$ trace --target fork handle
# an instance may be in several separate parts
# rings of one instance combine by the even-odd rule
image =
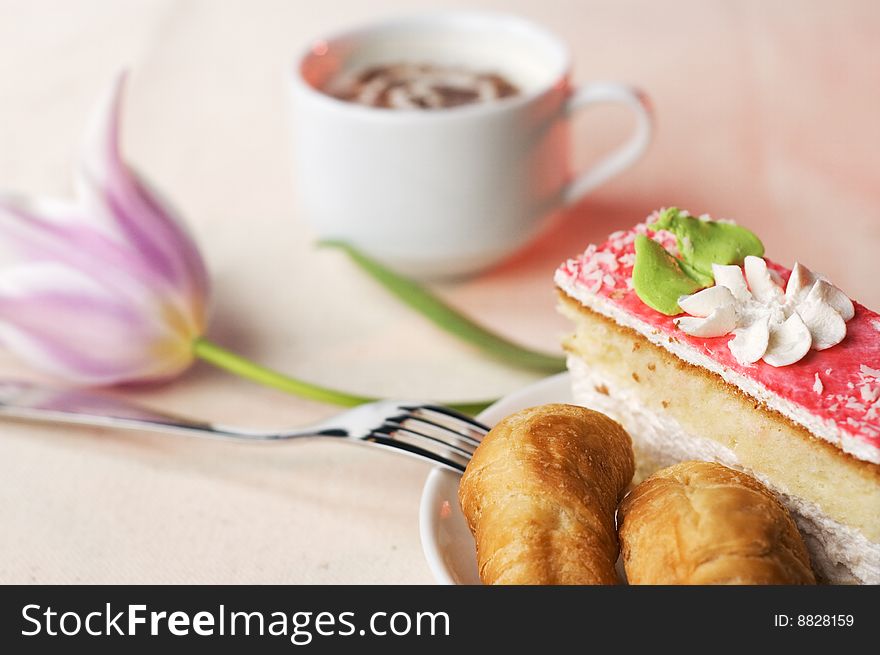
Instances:
[[[219,426],[212,423],[190,419],[146,408],[108,395],[78,390],[61,390],[18,381],[0,381],[0,416],[7,416],[23,420],[144,430],[157,432],[252,441],[280,440],[324,436],[347,436],[344,431],[327,428],[308,429],[297,432],[283,432],[249,431]]]
[[[391,401],[362,404],[327,422],[295,431],[251,431],[220,426],[149,409],[109,395],[78,390],[58,390],[24,382],[0,380],[0,415],[23,420],[141,430],[234,440],[241,442],[270,441],[332,437],[337,441],[379,448],[400,454],[406,454],[461,473],[471,454],[458,443],[424,434],[401,423],[408,418],[419,422],[420,426],[430,426],[451,432],[462,442],[474,441],[473,436],[413,414],[414,409],[452,417],[485,433],[488,428],[449,409],[432,405],[411,406]],[[419,445],[391,436],[396,433],[420,439]]]

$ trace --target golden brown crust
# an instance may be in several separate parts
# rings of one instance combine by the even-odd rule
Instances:
[[[688,584],[699,585],[722,584],[815,584],[807,551],[801,536],[789,514],[769,490],[751,476],[716,463],[706,462],[684,462],[657,472],[633,490],[622,502],[619,509],[620,537],[625,568],[630,584]]]
[[[551,404],[524,410],[506,418],[492,429],[475,452],[459,485],[459,500],[476,542],[480,579],[487,584],[617,584],[615,565],[619,553],[614,518],[617,503],[634,475],[634,460],[630,437],[616,422],[597,412],[573,405]]]

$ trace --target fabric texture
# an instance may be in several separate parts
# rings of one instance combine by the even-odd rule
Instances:
[[[453,401],[496,397],[520,388],[536,376],[489,361],[407,310],[360,273],[339,253],[314,248],[314,234],[298,215],[291,161],[286,79],[296,55],[312,38],[371,19],[458,2],[231,0],[222,3],[151,0],[0,0],[0,119],[0,188],[28,193],[72,194],[71,173],[90,109],[121,66],[132,69],[123,136],[126,157],[178,206],[204,250],[214,284],[212,338],[231,349],[309,380],[354,392]],[[472,280],[436,286],[442,296],[500,332],[531,346],[554,350],[566,325],[555,313],[552,274],[559,262],[610,232],[640,220],[655,208],[670,205],[737,219],[760,234],[772,259],[790,265],[797,259],[828,276],[853,298],[876,309],[880,304],[876,275],[880,236],[880,71],[880,4],[871,2],[676,0],[660,3],[648,1],[491,0],[473,7],[510,11],[538,21],[571,43],[575,81],[623,80],[645,88],[656,110],[656,139],[643,161],[555,219],[544,235],[506,263]],[[426,466],[414,460],[328,443],[249,446],[103,430],[39,426],[3,421],[0,432],[0,582],[219,583],[431,583],[419,544],[417,510]],[[292,427],[330,416],[336,409],[286,396],[199,365],[171,385],[118,392],[160,409],[242,426]],[[626,135],[630,117],[620,108],[599,108],[575,119],[577,162],[592,161]],[[0,377],[39,379],[7,355],[0,353]]]

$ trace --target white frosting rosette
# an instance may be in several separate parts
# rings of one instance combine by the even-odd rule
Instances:
[[[701,338],[719,337],[733,333],[728,345],[735,359],[743,366],[762,360],[773,367],[785,366],[801,360],[811,349],[824,350],[841,342],[846,334],[846,322],[854,316],[854,304],[842,291],[823,277],[796,262],[784,291],[781,278],[760,257],[746,256],[743,268],[735,265],[712,265],[715,285],[679,299],[679,305],[689,316],[674,319],[676,324],[684,333]]]

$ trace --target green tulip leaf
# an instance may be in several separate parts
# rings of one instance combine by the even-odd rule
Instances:
[[[423,286],[412,280],[392,271],[350,244],[339,241],[322,241],[320,245],[337,248],[345,252],[355,264],[393,295],[441,329],[474,346],[487,355],[512,366],[547,373],[557,373],[565,370],[565,358],[534,351],[520,346],[482,326],[447,304]]]

